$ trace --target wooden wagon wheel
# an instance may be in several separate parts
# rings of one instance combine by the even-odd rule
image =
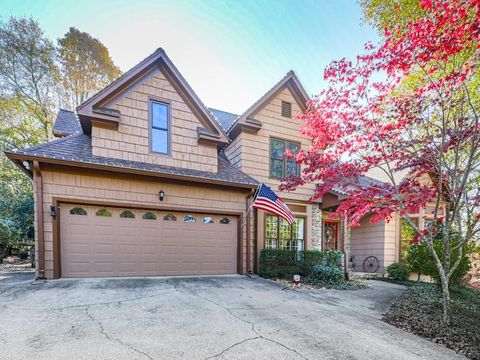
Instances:
[[[363,263],[363,268],[365,272],[370,273],[374,273],[379,269],[380,265],[380,263],[377,257],[373,256],[370,256],[366,258]]]

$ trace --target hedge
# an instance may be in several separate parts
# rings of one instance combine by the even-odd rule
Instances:
[[[301,251],[289,250],[267,249],[262,249],[260,255],[260,262],[259,273],[262,277],[271,278],[291,278],[295,273],[306,277],[312,275],[314,265],[324,265],[333,266],[343,270],[342,262],[343,254],[339,251],[330,250],[326,251],[309,250]]]

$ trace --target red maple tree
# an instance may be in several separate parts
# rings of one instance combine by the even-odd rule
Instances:
[[[306,182],[318,184],[312,198],[319,198],[336,188],[348,196],[337,208],[337,213],[355,227],[366,214],[373,214],[371,221],[390,220],[395,213],[409,223],[429,248],[439,271],[444,297],[444,322],[449,322],[449,279],[461,260],[463,244],[472,240],[480,231],[480,136],[479,113],[480,101],[479,88],[480,0],[433,1],[423,0],[421,4],[424,15],[404,27],[385,32],[385,41],[378,46],[367,44],[364,53],[352,61],[345,59],[333,62],[325,69],[324,78],[329,86],[308,102],[308,110],[298,118],[304,123],[301,133],[313,141],[308,151],[301,151],[296,157],[297,162],[303,164],[302,175],[288,178],[280,187],[285,190],[292,190]],[[428,204],[434,204],[434,221],[443,221],[444,253],[441,259],[433,247],[432,233],[419,229],[409,216]],[[451,264],[450,257],[454,249],[448,248],[451,231],[459,232],[458,258]],[[374,169],[382,173],[387,182],[366,182],[364,176]],[[439,209],[444,206],[446,210],[442,215]]]

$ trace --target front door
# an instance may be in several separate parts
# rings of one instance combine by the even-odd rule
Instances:
[[[338,242],[338,224],[340,223],[333,221],[324,221],[323,225],[324,243],[324,249],[331,250],[337,250]]]

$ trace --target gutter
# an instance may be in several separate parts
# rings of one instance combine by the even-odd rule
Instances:
[[[103,165],[90,162],[77,161],[73,161],[30,155],[21,154],[9,152],[5,152],[5,155],[23,169],[23,166],[17,160],[31,160],[60,165],[65,165],[78,168],[88,168],[122,173],[126,173],[154,177],[169,179],[190,181],[195,182],[212,184],[224,186],[251,189],[256,189],[258,185],[256,184],[243,183],[239,182],[232,182],[225,180],[219,180],[206,178],[198,176],[184,176],[175,174],[163,173],[153,171],[136,169],[125,167]]]

